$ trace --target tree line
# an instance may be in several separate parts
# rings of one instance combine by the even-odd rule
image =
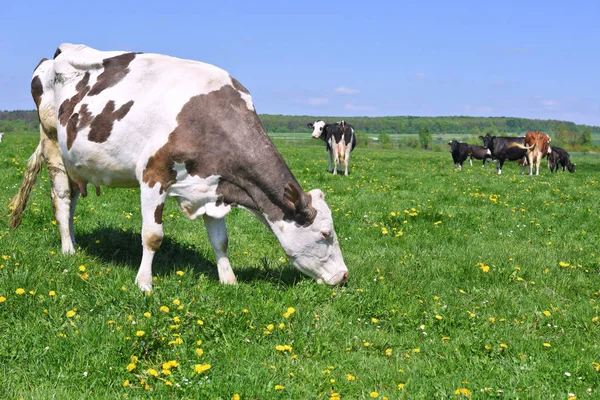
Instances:
[[[578,125],[570,121],[548,120],[507,117],[478,117],[456,116],[432,117],[399,116],[387,117],[294,116],[287,115],[260,114],[259,117],[268,133],[307,133],[311,130],[305,125],[319,119],[329,122],[345,120],[353,125],[356,132],[363,135],[375,134],[384,136],[398,134],[412,134],[417,135],[422,148],[427,148],[432,135],[451,134],[468,138],[475,141],[479,135],[503,135],[522,134],[527,131],[538,130],[549,134],[557,144],[574,148],[579,146],[588,147],[592,144],[592,133],[600,133],[600,126]],[[17,110],[15,111],[0,111],[0,132],[36,131],[38,122],[37,110]]]

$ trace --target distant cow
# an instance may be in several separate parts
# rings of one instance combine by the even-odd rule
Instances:
[[[497,174],[500,174],[505,161],[520,161],[522,168],[522,172],[523,174],[526,163],[526,157],[529,147],[524,145],[525,137],[499,137],[488,134],[484,137],[479,135],[479,137],[483,142],[483,148],[491,151],[491,157],[496,163]]]
[[[470,157],[469,161],[471,166],[472,166],[472,159],[474,158],[478,160],[482,160],[482,167],[486,167],[485,166],[487,160],[492,160],[491,153],[489,149],[486,149],[482,146],[473,145],[469,145],[469,153]]]
[[[326,124],[323,120],[318,120],[313,123],[308,123],[307,126],[313,130],[312,138],[320,138],[325,141],[327,154],[329,159],[329,172],[333,172],[334,176],[338,170],[338,165],[342,164],[344,168],[344,174],[348,176],[348,167],[350,158],[350,154],[356,145],[356,139],[352,125],[348,124],[344,121],[332,124]],[[332,169],[332,157],[334,162],[334,165]]]
[[[243,207],[271,229],[294,265],[302,272],[322,283],[333,285],[344,283],[348,274],[334,229],[331,212],[320,190],[304,191],[267,135],[256,113],[250,93],[224,70],[209,64],[161,55],[113,51],[102,52],[83,45],[62,44],[52,60],[43,59],[35,70],[31,83],[31,90],[39,114],[41,141],[31,158],[19,191],[13,200],[10,225],[15,228],[19,225],[26,202],[42,163],[46,161],[51,180],[51,191],[55,213],[61,236],[63,253],[74,253],[73,216],[79,194],[86,195],[86,185],[116,187],[140,187],[141,196],[142,237],[143,253],[136,281],[140,289],[147,291],[152,287],[152,260],[163,239],[163,210],[167,196],[175,197],[184,215],[192,220],[202,215],[215,256],[220,282],[232,284],[237,282],[227,256],[228,241],[224,216],[235,206]]]
[[[527,132],[523,144],[531,148],[527,152],[527,157],[529,165],[529,175],[533,175],[533,168],[535,165],[536,171],[536,175],[539,175],[539,169],[542,158],[549,154],[551,152],[549,144],[551,140],[549,136],[539,131]]]
[[[571,163],[570,157],[567,151],[560,147],[552,146],[551,148],[551,152],[548,156],[548,165],[551,172],[556,172],[561,165],[562,167],[562,171],[564,172],[566,167],[570,173],[575,172],[576,164]]]
[[[455,168],[459,168],[462,169],[464,161],[468,158],[471,166],[472,166],[472,158],[483,160],[483,168],[485,165],[486,159],[491,158],[491,154],[489,150],[485,149],[481,146],[472,145],[464,143],[461,143],[455,140],[448,142],[455,166]]]
[[[4,133],[0,132],[0,142],[1,144],[4,134]]]

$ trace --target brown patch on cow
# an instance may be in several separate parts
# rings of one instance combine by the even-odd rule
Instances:
[[[151,188],[160,183],[160,193],[165,192],[176,180],[175,163],[183,163],[190,175],[206,178],[213,175],[220,176],[217,191],[219,198],[217,204],[240,205],[267,215],[272,222],[285,218],[294,219],[306,210],[297,210],[284,201],[284,188],[290,184],[303,196],[308,196],[302,190],[280,154],[275,148],[265,131],[256,113],[248,109],[238,90],[245,89],[240,83],[232,85],[226,85],[215,91],[190,98],[177,116],[177,127],[170,133],[167,143],[149,158],[147,165],[142,175],[142,180]]]
[[[102,63],[104,70],[98,77],[96,82],[90,91],[89,96],[97,95],[102,92],[102,91],[115,85],[123,79],[130,71],[128,67],[135,57],[137,53],[125,53],[114,57],[104,59]]]
[[[82,129],[90,125],[92,120],[92,116],[91,112],[89,112],[87,104],[83,104],[80,108],[79,112],[72,115],[67,123],[66,131],[67,133],[67,149],[70,150],[74,141],[75,141],[78,132]]]
[[[77,127],[79,120],[79,114],[75,113],[69,119],[66,126],[67,142],[67,148],[70,149],[77,135]]]
[[[154,217],[156,224],[162,224],[162,220],[164,205],[164,203],[157,206],[154,213]]]
[[[145,234],[143,237],[144,243],[150,250],[154,252],[158,250],[162,243],[163,235],[156,233],[152,233],[148,234]]]
[[[60,48],[57,48],[54,54],[53,59],[56,59],[58,55],[60,55],[62,52]]]
[[[105,106],[102,112],[95,117],[91,123],[91,128],[88,136],[88,140],[99,143],[105,142],[111,134],[114,121],[120,121],[125,117],[133,105],[135,101],[130,101],[122,105],[119,109],[115,111],[115,102],[110,99]]]
[[[250,94],[248,90],[236,79],[232,77],[231,78],[232,84],[235,89],[242,92],[246,94]]]
[[[46,58],[42,58],[37,65],[34,70],[34,71],[38,69],[37,68],[44,62],[49,60]]]
[[[88,85],[90,76],[90,72],[86,72],[81,80],[77,83],[76,88],[76,94],[71,98],[66,100],[60,105],[58,113],[58,118],[61,125],[65,126],[73,113],[75,108],[81,101],[85,96],[89,92],[90,88]]]
[[[39,76],[36,76],[32,79],[31,84],[31,93],[37,108],[39,108],[41,102],[41,98],[43,94],[44,90],[43,89],[43,85]]]

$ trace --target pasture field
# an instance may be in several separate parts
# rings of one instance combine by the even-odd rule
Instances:
[[[353,399],[558,398],[598,398],[600,394],[600,232],[598,200],[600,196],[600,157],[592,155],[574,157],[577,173],[550,173],[546,167],[538,177],[522,176],[516,164],[506,163],[502,176],[495,175],[493,165],[482,169],[479,162],[461,171],[454,171],[450,153],[358,148],[352,155],[350,177],[328,175],[325,147],[277,141],[278,147],[304,189],[320,188],[326,193],[350,276],[346,287],[326,287],[300,275],[287,261],[274,236],[247,212],[235,209],[227,216],[230,258],[240,284],[226,287],[218,282],[214,257],[201,222],[184,219],[171,199],[165,209],[165,239],[154,260],[155,287],[150,296],[139,291],[133,281],[141,258],[139,189],[102,190],[100,198],[93,193],[78,202],[74,232],[80,246],[74,256],[61,256],[59,235],[53,217],[46,170],[42,171],[19,230],[8,231],[5,207],[0,228],[0,399],[192,398],[203,399]],[[28,158],[37,144],[37,134],[7,135],[0,147],[0,202],[6,205],[17,190]]]

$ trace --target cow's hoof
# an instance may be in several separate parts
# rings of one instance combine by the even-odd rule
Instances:
[[[220,282],[224,284],[232,285],[236,285],[237,284],[237,280],[235,276],[233,274],[232,276],[221,278],[220,277]]]
[[[136,283],[140,289],[141,290],[145,292],[151,292],[152,290],[152,279],[150,278],[149,280],[140,278],[136,278]]]
[[[75,254],[75,249],[73,245],[71,244],[62,247],[62,253],[66,255],[70,255]]]

